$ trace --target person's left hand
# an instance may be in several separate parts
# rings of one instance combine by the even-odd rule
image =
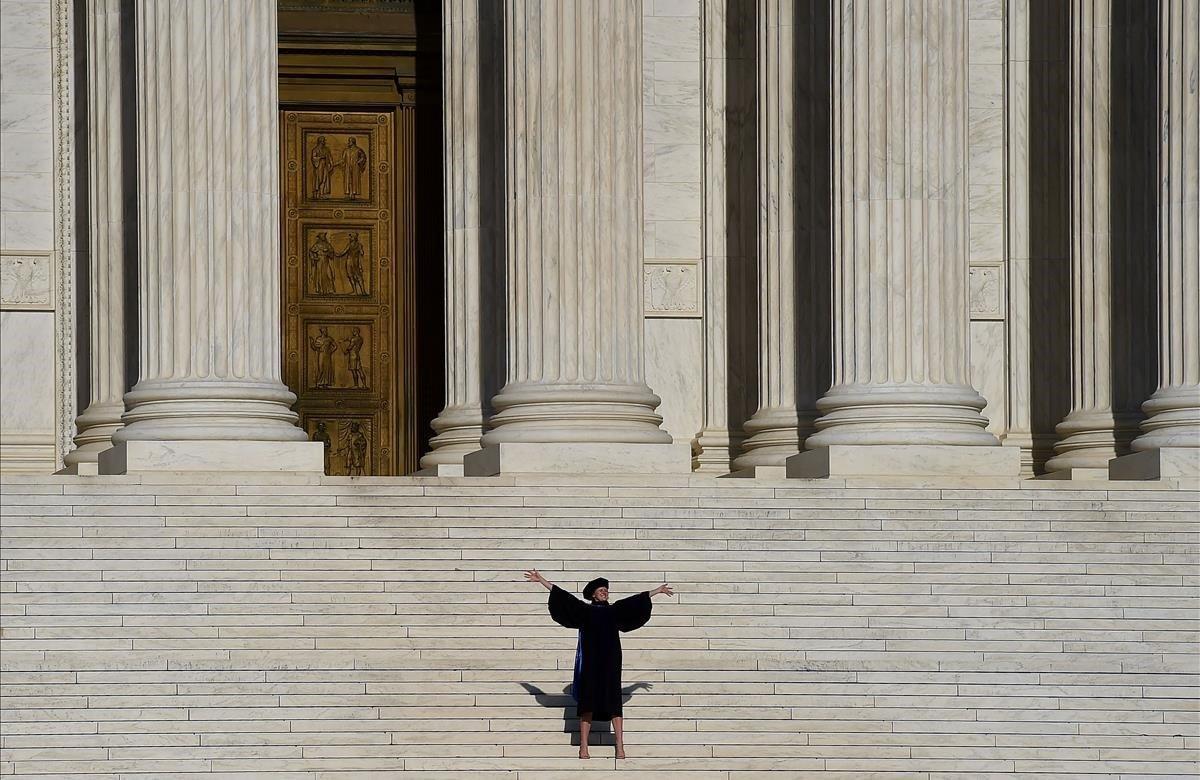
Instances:
[[[665,583],[656,588],[652,595],[660,594],[664,594],[668,596],[673,596],[674,592],[672,587]]]

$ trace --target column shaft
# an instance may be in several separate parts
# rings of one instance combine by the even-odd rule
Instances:
[[[1113,413],[1111,304],[1112,300],[1112,194],[1111,187],[1112,145],[1111,105],[1112,95],[1112,0],[1073,0],[1071,15],[1072,33],[1072,99],[1071,103],[1072,185],[1072,301],[1071,310],[1072,358],[1071,373],[1072,409],[1056,429],[1062,438],[1055,446],[1056,455],[1045,464],[1048,473],[1070,469],[1103,469],[1117,453],[1116,424]]]
[[[746,363],[754,360],[754,305],[758,290],[753,289],[755,198],[753,115],[756,104],[753,79],[754,0],[705,0],[703,5],[704,127],[704,350],[705,388],[704,425],[695,438],[693,463],[698,472],[727,473],[743,437],[742,424],[753,410],[753,389],[746,393]]]
[[[492,402],[497,412],[483,443],[663,443],[671,441],[654,410],[659,401],[644,382],[641,277],[642,243],[641,152],[641,4],[635,0],[552,0],[511,0],[506,3],[505,33],[507,174],[507,384]]]
[[[1158,325],[1159,381],[1157,390],[1142,406],[1148,418],[1142,423],[1143,433],[1131,445],[1135,451],[1181,447],[1200,448],[1200,83],[1200,4],[1192,0],[1159,0],[1159,80],[1160,96],[1158,245],[1159,321]]]
[[[962,0],[836,0],[832,23],[833,69],[834,268],[833,272],[834,386],[817,404],[823,414],[805,445],[810,449],[840,445],[996,445],[996,439],[985,430],[984,401],[969,384],[967,355],[966,68],[966,3]]]
[[[320,470],[320,444],[299,445],[307,438],[290,407],[295,397],[280,380],[278,119],[276,5],[273,0],[136,0],[140,291],[140,380],[126,396],[125,427],[113,440],[123,442],[173,442],[166,450],[178,455],[177,467],[203,469],[236,466],[228,460],[246,458],[240,469],[311,470],[314,448]],[[295,443],[292,450],[279,446],[230,448],[229,443]],[[181,445],[203,441],[214,446]]]
[[[735,466],[741,470],[760,466],[783,466],[786,459],[800,450],[802,420],[797,409],[797,327],[796,312],[797,278],[796,177],[797,173],[796,122],[796,6],[791,0],[759,0],[757,17],[758,165],[758,287],[759,315],[758,342],[759,358],[757,411],[745,424],[746,439]],[[811,426],[811,413],[802,421],[806,432]]]
[[[89,333],[90,403],[76,420],[75,448],[65,457],[66,465],[77,472],[94,470],[99,453],[111,447],[113,434],[121,428],[124,409],[123,396],[126,390],[125,359],[125,201],[122,116],[124,96],[121,72],[122,28],[119,0],[91,0],[86,5],[88,177],[89,203]]]
[[[445,384],[446,405],[432,424],[437,435],[430,441],[431,449],[420,461],[425,469],[460,470],[463,456],[480,448],[486,417],[483,389],[483,309],[481,305],[482,257],[495,237],[486,230],[482,222],[481,127],[485,120],[481,103],[481,70],[480,47],[482,35],[479,0],[442,0],[443,105],[447,121],[443,121],[445,244],[444,248]]]

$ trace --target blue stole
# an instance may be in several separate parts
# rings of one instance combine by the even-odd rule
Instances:
[[[583,657],[582,650],[582,631],[581,629],[578,636],[574,667],[573,678],[571,692],[572,697],[578,702],[578,694],[579,682],[581,674]]]

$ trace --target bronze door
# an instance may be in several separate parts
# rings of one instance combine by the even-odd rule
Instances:
[[[299,422],[313,440],[325,443],[326,474],[356,476],[402,474],[411,456],[400,450],[404,398],[396,389],[405,383],[394,367],[406,365],[395,322],[402,316],[397,291],[397,249],[406,239],[395,225],[398,201],[395,128],[397,111],[355,112],[283,110],[281,117],[283,140],[283,316],[285,381],[298,397]]]

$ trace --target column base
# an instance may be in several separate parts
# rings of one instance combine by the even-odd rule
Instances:
[[[569,443],[541,443],[503,442],[487,446],[465,457],[463,461],[464,476],[491,476],[508,473],[582,474],[686,474],[691,472],[691,449],[689,444]]]
[[[788,458],[802,452],[804,438],[811,433],[816,415],[812,412],[801,413],[791,407],[765,407],[759,409],[744,425],[745,438],[741,447],[742,451],[731,466],[735,472],[752,471],[765,467],[783,467]]]
[[[486,429],[486,414],[479,405],[465,407],[457,406],[448,406],[430,423],[436,434],[430,441],[431,450],[421,457],[419,475],[439,475],[443,476],[462,475],[462,457],[481,448],[480,441]],[[452,472],[457,467],[457,474]]]
[[[693,443],[692,469],[698,473],[727,474],[731,471],[734,455],[741,447],[744,437],[740,431],[734,432],[726,428],[706,428],[698,433]]]
[[[1142,451],[1119,457],[1110,460],[1107,478],[1114,480],[1154,480],[1176,478],[1200,478],[1200,448],[1188,447],[1170,447]]]
[[[99,455],[99,474],[110,475],[162,472],[261,472],[315,474],[324,474],[324,448],[321,442],[295,441],[260,441],[192,440],[185,441],[135,440],[117,444]]]
[[[912,445],[832,445],[811,450],[789,458],[786,465],[788,478],[867,477],[935,477],[939,476],[970,477],[1017,478],[1020,472],[1020,449],[995,446]]]

